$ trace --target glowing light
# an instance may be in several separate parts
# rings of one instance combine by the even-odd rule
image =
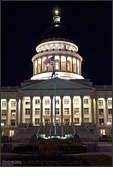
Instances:
[[[55,15],[58,15],[59,12],[56,8],[55,13]]]
[[[84,79],[84,77],[80,75],[74,73],[62,72],[55,72],[57,77],[59,78],[68,80],[73,79]],[[31,76],[31,80],[44,80],[51,79],[51,76],[52,72],[45,72],[47,73],[43,73],[35,75],[32,77]]]
[[[1,122],[1,126],[4,126],[4,123]]]
[[[107,122],[107,125],[111,125],[111,122]]]

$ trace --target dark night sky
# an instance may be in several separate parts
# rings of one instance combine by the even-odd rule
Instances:
[[[82,68],[82,72],[83,76],[87,79],[91,79],[95,85],[112,84],[112,6],[111,2],[82,2],[77,2],[2,2],[2,86],[14,86],[19,85],[23,80],[28,79],[32,76],[32,64],[31,59],[36,53],[35,47],[39,44],[42,33],[52,22],[52,11],[55,7],[59,7],[61,11],[61,20],[64,25],[69,28],[71,32],[75,43],[79,48],[78,52],[83,58]]]

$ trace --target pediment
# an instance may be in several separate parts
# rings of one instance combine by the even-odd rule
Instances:
[[[56,89],[61,90],[59,89],[63,90],[68,89],[73,90],[77,89],[75,90],[87,89],[91,90],[93,88],[90,86],[85,85],[82,83],[83,84],[75,82],[69,80],[59,79],[61,78],[56,78]],[[26,86],[20,89],[23,90],[53,90],[55,86],[55,79],[49,79],[51,80],[42,81],[38,83],[34,83],[30,85]]]

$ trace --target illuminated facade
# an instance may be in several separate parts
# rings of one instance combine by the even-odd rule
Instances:
[[[51,136],[54,135],[55,116],[54,101],[54,79],[51,80],[52,68],[47,68],[44,62],[45,59],[50,57],[55,56],[55,62],[56,84],[56,113],[57,135],[64,136],[67,134],[71,134],[73,135],[76,133],[82,137],[87,132],[88,137],[91,136],[110,134],[111,136],[112,112],[112,95],[111,86],[93,86],[93,83],[86,79],[82,75],[82,63],[83,59],[78,53],[78,48],[73,42],[69,40],[68,34],[65,28],[60,21],[60,16],[56,13],[53,19],[53,24],[44,32],[41,43],[36,47],[37,54],[32,58],[33,66],[33,75],[30,80],[26,80],[22,83],[20,87],[2,87],[1,100],[1,115],[2,135],[14,136],[19,137],[18,131],[23,128],[24,132],[23,136],[27,133],[30,124],[31,131],[31,136],[35,132],[37,136],[44,134],[47,136]]]

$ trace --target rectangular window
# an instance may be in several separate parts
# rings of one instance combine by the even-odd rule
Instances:
[[[11,101],[11,107],[15,107],[16,105],[16,101]]]
[[[49,115],[50,113],[50,109],[49,108],[45,108],[45,115]]]
[[[40,99],[35,99],[35,104],[40,104]]]
[[[69,99],[64,99],[64,104],[69,104]]]
[[[99,122],[100,126],[102,124],[104,124],[104,118],[100,119],[99,118]]]
[[[35,115],[40,115],[40,109],[39,108],[35,108]]]
[[[6,116],[7,112],[7,110],[2,110],[2,116]]]
[[[78,124],[79,124],[79,118],[75,118],[74,120],[76,121],[73,123]]]
[[[68,115],[69,113],[69,108],[64,108],[64,115]]]
[[[84,114],[89,114],[89,108],[84,108]]]
[[[88,104],[88,99],[84,99],[84,104]]]
[[[30,105],[30,99],[26,99],[25,102],[26,105]]]
[[[99,106],[103,106],[103,100],[98,100],[98,102]]]
[[[108,109],[108,114],[112,114],[112,109]]]
[[[40,123],[40,119],[36,118],[35,119],[35,125],[41,124]]]
[[[16,116],[16,110],[11,110],[11,116],[14,117]]]
[[[84,118],[84,123],[89,123],[89,118]]]
[[[49,99],[45,99],[45,103],[46,105],[50,104],[50,100]]]
[[[30,123],[30,119],[26,118],[25,119],[25,123],[29,124]]]
[[[104,109],[99,109],[99,115],[103,115],[104,113]]]
[[[30,115],[30,109],[25,109],[25,113],[26,115]]]
[[[15,124],[15,120],[11,120],[11,126],[14,126]]]
[[[74,99],[74,103],[75,105],[79,105],[79,99]]]
[[[74,114],[77,115],[79,114],[79,108],[74,108]]]
[[[105,129],[100,129],[100,133],[101,135],[105,135]]]
[[[59,108],[56,108],[56,114],[59,114]]]
[[[14,136],[14,130],[10,130],[9,133],[10,138],[11,137]]]
[[[4,108],[7,104],[7,102],[6,101],[2,101],[2,105]]]
[[[112,100],[108,100],[108,106],[112,106]]]
[[[59,104],[59,99],[56,99],[56,104]]]
[[[6,120],[1,120],[1,124],[3,124],[3,126],[6,125]]]

